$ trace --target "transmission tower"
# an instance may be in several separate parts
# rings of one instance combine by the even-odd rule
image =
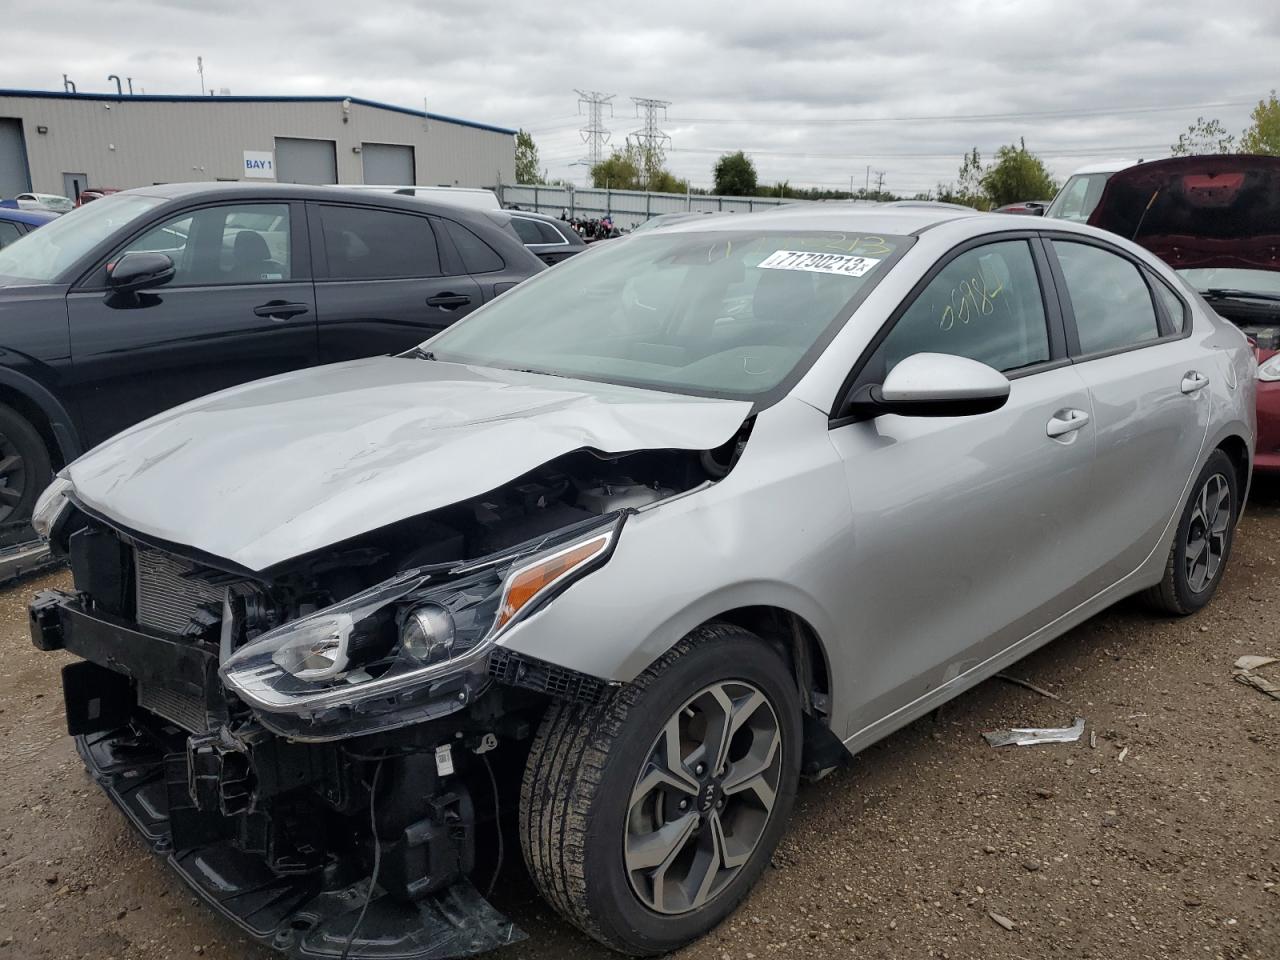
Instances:
[[[662,168],[665,157],[665,145],[670,142],[671,137],[658,127],[658,115],[660,110],[666,120],[666,111],[671,102],[658,99],[631,97],[635,104],[637,117],[643,116],[643,126],[638,130],[632,132],[630,136],[641,152],[646,180],[651,181],[655,173]]]
[[[587,146],[587,155],[585,161],[589,169],[594,167],[603,160],[603,147],[610,140],[611,132],[603,126],[603,108],[608,105],[611,118],[613,114],[611,101],[616,94],[604,94],[597,91],[586,91],[578,89],[579,100],[578,107],[580,114],[584,105],[587,109],[587,123],[579,130],[583,141]]]

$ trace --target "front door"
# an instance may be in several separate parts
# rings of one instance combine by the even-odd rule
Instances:
[[[483,296],[479,285],[467,275],[445,276],[438,241],[429,215],[344,204],[315,203],[311,205],[312,241],[317,266],[316,293],[319,324],[319,347],[322,363],[404,351],[430,338],[481,304]]]
[[[90,446],[155,413],[226,387],[316,363],[315,307],[300,203],[240,203],[209,205],[177,215],[127,241],[68,295],[72,362],[69,385]],[[114,294],[107,285],[107,266],[128,252],[163,251],[175,261],[175,278],[163,287],[133,295]]]
[[[1100,560],[1092,584],[1099,591],[1137,569],[1159,543],[1161,535],[1184,504],[1208,432],[1212,391],[1205,388],[1221,368],[1209,364],[1204,347],[1188,334],[1189,312],[1179,295],[1130,257],[1102,243],[1055,237],[1051,242],[1065,290],[1063,302],[1075,365],[1090,391],[1097,442],[1096,488],[1099,492],[1085,518],[1092,530]]]
[[[1046,265],[1026,238],[974,246],[952,258],[909,305],[859,374],[859,383],[877,383],[900,360],[919,352],[957,354],[984,362],[1011,377],[1011,394],[1001,410],[973,417],[930,418],[889,415],[833,428],[831,438],[845,463],[854,514],[849,585],[858,619],[848,626],[860,652],[857,700],[862,703],[845,735],[851,736],[975,667],[1083,601],[1093,553],[1079,515],[1088,505],[1094,446],[1088,390],[1066,359],[1055,306],[1043,298],[1039,276]]]

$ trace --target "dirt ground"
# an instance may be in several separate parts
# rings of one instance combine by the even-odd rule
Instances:
[[[758,889],[723,927],[678,955],[681,960],[743,960],[802,957],[931,958],[1204,958],[1277,960],[1280,956],[1280,703],[1231,679],[1231,666],[1241,654],[1280,655],[1280,484],[1255,490],[1223,588],[1206,612],[1185,620],[1159,620],[1127,602],[1020,662],[1011,672],[1061,695],[1062,703],[995,679],[866,751],[846,770],[802,789],[792,827]],[[25,602],[34,589],[67,582],[63,573],[0,594],[0,958],[209,958],[259,960],[272,956],[210,913],[149,853],[84,773],[63,728],[58,676],[61,656],[36,653],[27,639]],[[496,902],[525,928],[531,939],[495,955],[524,960],[601,957],[605,951],[578,935],[536,899],[518,864],[513,864]],[[1068,725],[1076,714],[1085,717],[1097,743],[991,749],[979,733],[1000,727]]]

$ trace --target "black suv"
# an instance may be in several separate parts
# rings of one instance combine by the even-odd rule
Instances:
[[[409,349],[544,267],[501,223],[485,213],[410,197],[292,185],[180,184],[114,193],[64,216],[0,251],[0,524],[15,540],[52,471],[95,444],[150,415],[213,391],[295,368]]]

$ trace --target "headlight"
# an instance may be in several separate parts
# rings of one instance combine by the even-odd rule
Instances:
[[[74,486],[69,478],[57,475],[37,499],[32,513],[31,524],[37,535],[45,540],[49,540],[54,526],[69,502],[68,494]]]
[[[388,699],[478,664],[504,631],[572,582],[608,559],[619,525],[613,525],[521,548],[508,554],[468,564],[419,568],[408,571],[335,604],[287,623],[254,639],[226,660],[220,671],[225,684],[250,705],[270,713],[305,714],[376,698]]]
[[[1257,377],[1259,381],[1269,382],[1280,381],[1280,353],[1277,353],[1258,366]]]

